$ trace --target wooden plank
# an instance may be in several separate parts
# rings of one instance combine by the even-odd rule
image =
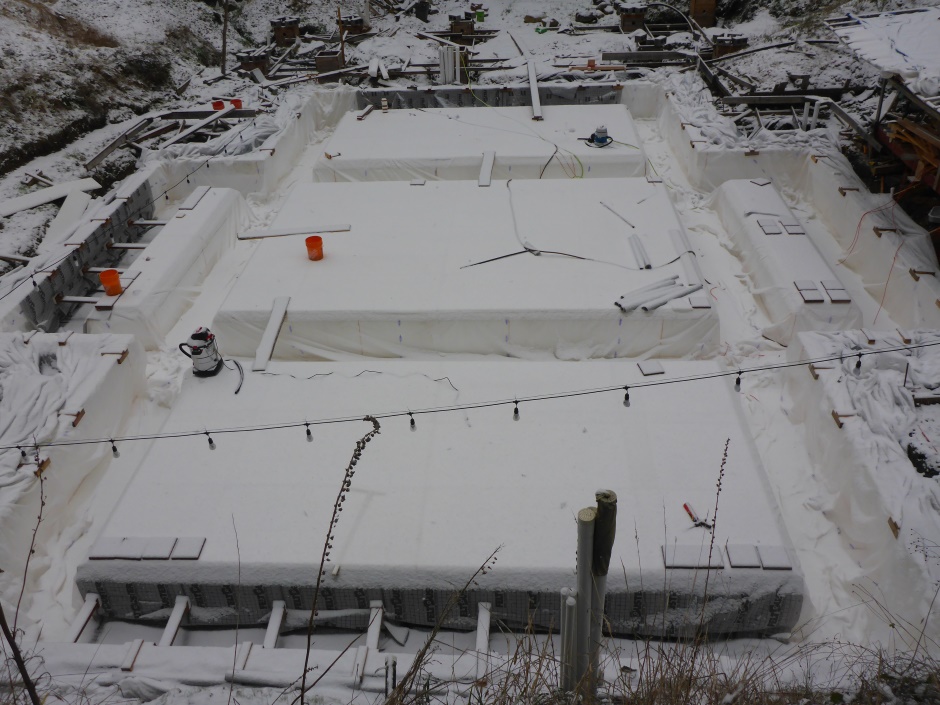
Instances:
[[[248,231],[237,236],[239,240],[261,239],[266,238],[299,235],[309,235],[323,233],[345,232],[351,230],[350,224],[334,224],[332,225],[292,227],[288,228],[273,228],[269,229]]]
[[[205,119],[214,115],[218,112],[210,109],[186,109],[184,110],[175,110],[166,112],[159,115],[160,119],[171,120],[200,120]],[[251,118],[257,116],[259,110],[244,108],[233,110],[226,115],[230,118],[236,119]]]
[[[83,605],[71,626],[67,638],[68,643],[76,643],[81,636],[85,628],[100,604],[100,599],[98,594],[92,593],[87,593]]]
[[[132,671],[135,662],[143,645],[144,641],[141,637],[131,642],[130,643],[124,658],[120,666],[120,669],[127,672]]]
[[[543,118],[538,90],[538,82],[534,59],[527,60],[530,94],[533,114],[532,119],[538,121],[544,120]]]
[[[189,598],[185,596],[177,595],[174,607],[169,619],[165,627],[158,645],[162,647],[167,646],[172,646],[185,615],[189,611],[190,607]]]
[[[0,253],[0,261],[5,261],[11,264],[18,265],[24,265],[30,263],[30,258],[25,257],[17,255],[5,254]]]
[[[480,602],[478,605],[478,621],[476,633],[475,650],[480,653],[489,653],[489,644],[491,621],[491,604],[488,602]]]
[[[290,297],[278,297],[274,299],[270,316],[266,327],[256,352],[256,356],[252,366],[252,371],[261,371],[265,370],[273,352],[279,332],[285,318],[290,299]]]
[[[353,668],[353,687],[358,689],[362,682],[364,676],[369,650],[368,646],[365,645],[357,647]]]
[[[111,242],[107,244],[108,249],[138,250],[146,249],[148,243],[133,242],[135,243],[117,243]]]
[[[490,150],[483,153],[483,158],[478,179],[478,187],[487,187],[491,185],[492,176],[492,172],[495,160],[495,151]]]
[[[84,213],[92,197],[84,191],[74,190],[68,194],[56,216],[47,228],[45,237],[54,241],[63,238],[78,225],[78,221]]]
[[[447,46],[457,47],[461,49],[465,49],[465,46],[433,34],[423,32],[416,33],[417,38],[433,40]]]
[[[234,662],[235,670],[237,671],[245,669],[253,644],[252,642],[247,641],[236,646]]]
[[[190,211],[194,210],[202,199],[211,188],[207,186],[199,186],[190,194],[179,208],[178,211]]]
[[[0,202],[0,217],[6,217],[21,211],[26,210],[67,197],[73,191],[91,191],[101,188],[100,184],[93,179],[87,178],[59,184]]]
[[[169,221],[163,220],[151,220],[142,219],[138,220],[132,220],[127,223],[132,226],[149,228],[150,227],[158,227],[167,225]]]
[[[272,605],[272,611],[267,626],[263,646],[266,649],[275,649],[279,635],[280,629],[286,613],[286,603],[282,600],[275,600]]]
[[[134,137],[148,126],[154,121],[154,117],[149,117],[142,120],[120,135],[107,145],[95,156],[85,164],[86,171],[90,171],[100,164],[110,154],[116,149],[131,141]]]
[[[236,110],[235,106],[229,105],[221,110],[217,111],[210,116],[202,120],[160,145],[161,149],[165,148],[177,143],[218,120],[232,113]]]
[[[370,619],[367,633],[366,646],[371,649],[377,651],[378,647],[379,637],[381,632],[384,613],[383,604],[381,600],[370,601]]]

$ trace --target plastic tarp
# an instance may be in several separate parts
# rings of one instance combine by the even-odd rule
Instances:
[[[869,62],[883,71],[899,74],[912,91],[927,99],[940,95],[940,42],[938,38],[938,24],[940,20],[940,8],[920,8],[912,11],[871,15],[854,15],[857,24],[833,29],[836,33],[860,58]]]
[[[913,389],[930,392],[940,377],[940,357],[935,346],[940,340],[936,331],[903,331],[904,340],[899,333],[848,331],[844,332],[799,334],[786,353],[792,361],[844,356],[814,366],[815,379],[804,366],[793,368],[788,375],[788,388],[793,401],[789,416],[804,429],[815,476],[825,490],[814,500],[834,525],[845,547],[858,557],[858,574],[852,585],[842,586],[849,601],[857,599],[856,585],[876,585],[880,608],[901,623],[917,625],[908,647],[926,623],[925,640],[940,639],[940,625],[930,618],[940,569],[931,557],[940,528],[940,489],[936,480],[917,473],[908,456],[907,445],[913,435],[930,437],[930,426],[922,427],[921,414],[935,419],[935,406],[915,407]],[[922,349],[864,355],[859,368],[857,352],[905,347],[905,340]],[[833,413],[840,415],[841,428],[834,422]]]
[[[934,248],[926,231],[911,219],[889,194],[871,194],[855,173],[850,163],[838,152],[830,152],[814,160],[807,157],[793,185],[818,214],[843,250],[842,264],[861,276],[866,289],[897,324],[907,327],[940,327],[940,309],[936,303],[940,297],[940,282],[936,275],[924,274],[915,279],[909,274],[911,269],[923,272],[940,272]],[[876,227],[885,230],[879,238],[875,231]]]
[[[348,113],[343,117],[314,168],[314,181],[349,181],[431,179],[478,179],[486,151],[496,152],[491,174],[493,179],[526,178],[594,178],[645,175],[646,157],[629,113],[625,105],[585,105],[581,106],[544,106],[542,121],[533,121],[531,107],[489,107],[392,110],[386,113],[377,109],[360,121],[357,113]],[[611,141],[601,148],[586,141],[598,126],[605,126]]]
[[[316,230],[316,225],[349,224],[349,232],[323,233],[324,260],[308,261],[302,235],[262,239],[216,315],[212,326],[228,354],[253,356],[268,322],[274,297],[292,297],[273,355],[278,359],[344,359],[350,356],[407,357],[443,353],[468,353],[569,359],[653,355],[672,357],[708,355],[718,344],[718,317],[710,308],[694,308],[689,296],[702,283],[664,185],[634,179],[511,181],[480,188],[475,181],[437,181],[418,186],[403,182],[297,184],[271,226]],[[614,305],[620,297],[672,276],[680,287],[674,299],[654,310],[623,313]],[[642,269],[630,248],[631,236],[643,243],[652,269]]]
[[[412,433],[407,416],[381,420],[381,433],[364,449],[339,518],[320,608],[357,607],[356,600],[383,599],[389,618],[432,625],[455,585],[463,584],[498,546],[497,568],[478,578],[456,618],[474,619],[476,601],[489,599],[501,620],[520,625],[531,615],[540,627],[557,626],[559,589],[574,586],[576,530],[571,517],[601,486],[618,492],[620,516],[630,518],[618,533],[613,551],[607,608],[616,633],[677,634],[698,625],[707,588],[706,628],[716,633],[786,631],[798,618],[804,585],[729,378],[632,389],[632,408],[623,408],[621,385],[637,385],[646,379],[633,361],[541,362],[370,361],[361,363],[272,362],[264,375],[252,375],[235,397],[228,371],[208,381],[188,376],[163,432],[344,417],[354,422],[312,426],[313,442],[307,442],[303,425],[259,433],[219,433],[213,452],[202,435],[156,442],[138,468],[120,503],[102,531],[101,538],[200,537],[206,540],[197,560],[90,560],[79,567],[79,587],[104,594],[107,613],[119,618],[159,619],[177,594],[191,595],[194,620],[230,624],[236,619],[230,598],[238,590],[242,623],[264,618],[273,599],[285,599],[291,608],[308,609],[333,502],[355,442],[372,427],[363,414],[414,409],[417,428]],[[703,560],[710,549],[710,531],[692,525],[683,503],[707,518],[715,502],[715,485],[727,438],[730,442],[712,559],[719,568],[706,580],[703,570],[664,567],[663,547]],[[785,552],[794,561],[792,570],[733,567],[724,549],[727,543]],[[513,398],[610,386],[613,392],[520,404],[520,419],[512,421]],[[663,362],[665,378],[717,372],[715,362]],[[418,410],[505,399],[494,407],[430,414]]]
[[[735,180],[725,182],[715,193],[712,203],[735,244],[736,254],[742,259],[744,270],[751,278],[754,295],[770,318],[771,325],[763,330],[763,336],[787,346],[796,332],[807,330],[841,330],[858,327],[862,322],[862,315],[858,306],[849,300],[843,286],[805,232],[804,227],[782,200],[772,183],[766,180]]]
[[[143,351],[131,336],[29,333],[0,333],[0,446],[24,446],[25,458],[18,449],[0,450],[0,570],[0,597],[14,601],[20,588],[39,509],[40,499],[35,448],[31,444],[108,437],[121,429],[135,397],[143,391],[145,359]],[[38,456],[43,469],[45,503],[38,546],[57,545],[56,537],[64,532],[70,545],[87,529],[89,519],[73,517],[67,506],[84,482],[86,487],[111,459],[111,450],[105,443],[40,449]],[[66,561],[51,561],[47,571],[29,571],[23,611],[28,611],[29,596],[39,580],[65,579]]]
[[[166,335],[188,308],[201,289],[201,284],[219,258],[235,245],[237,232],[247,226],[249,212],[244,200],[237,191],[222,188],[208,190],[193,210],[179,209],[128,268],[125,277],[135,276],[124,292],[115,302],[111,311],[94,311],[86,322],[86,331],[91,333],[108,331],[134,334],[147,349],[159,349],[164,344]]]
[[[281,180],[295,167],[297,156],[310,144],[325,140],[344,113],[356,106],[357,89],[345,86],[305,91],[291,92],[284,95],[275,115],[264,117],[265,121],[276,125],[276,130],[251,152],[239,153],[239,133],[227,133],[207,147],[188,145],[167,154],[158,151],[149,153],[145,158],[164,164],[170,185],[174,186],[171,198],[185,197],[186,193],[201,185],[232,188],[241,192],[244,197],[256,192],[268,194],[274,191]],[[245,124],[244,130],[251,130],[250,122]]]

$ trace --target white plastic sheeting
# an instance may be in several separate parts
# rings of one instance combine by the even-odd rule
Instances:
[[[745,271],[751,278],[754,297],[763,307],[772,324],[763,330],[763,336],[787,346],[796,332],[807,330],[842,330],[862,325],[862,315],[858,306],[849,300],[843,286],[806,234],[804,227],[782,200],[772,183],[766,180],[734,180],[725,182],[714,194],[713,205],[734,242]]]
[[[202,282],[222,255],[235,246],[237,232],[247,227],[249,210],[240,194],[232,189],[210,189],[192,210],[179,209],[128,268],[127,275],[137,275],[110,311],[95,311],[86,322],[86,332],[109,332],[134,334],[147,349],[159,349],[164,343],[166,335],[188,308],[200,290]]]
[[[392,110],[386,113],[376,110],[360,121],[356,112],[345,115],[324,147],[324,154],[314,167],[314,181],[349,181],[431,179],[478,179],[484,152],[494,151],[496,156],[492,174],[493,179],[526,178],[588,178],[636,176],[645,174],[646,158],[629,112],[624,105],[548,106],[543,107],[543,121],[533,121],[530,107],[489,107]],[[589,138],[598,126],[606,126],[609,135],[614,141],[603,147],[592,146],[580,138]]]
[[[815,499],[825,517],[835,524],[845,546],[856,556],[859,570],[853,584],[835,586],[848,594],[860,595],[856,585],[876,594],[880,609],[902,627],[893,632],[911,648],[923,627],[927,644],[940,639],[940,624],[928,617],[940,572],[936,557],[936,540],[940,533],[940,490],[936,478],[925,478],[915,470],[905,451],[909,433],[920,433],[911,388],[936,385],[940,371],[938,347],[863,356],[861,367],[857,368],[857,352],[905,346],[900,334],[849,332],[800,334],[787,351],[789,360],[807,360],[843,354],[845,358],[815,365],[816,380],[804,365],[789,372],[789,388],[794,402],[789,417],[804,428],[815,476],[821,480],[827,493]],[[936,345],[940,338],[934,330],[903,332],[912,345]],[[842,429],[836,425],[832,413],[840,414]],[[899,528],[896,538],[889,520]]]
[[[250,153],[240,153],[237,148],[239,136],[220,137],[219,140],[232,139],[232,145],[216,144],[205,156],[198,146],[185,145],[170,154],[164,154],[158,151],[150,153],[144,158],[164,164],[169,185],[176,185],[170,198],[176,198],[201,185],[234,188],[246,196],[254,192],[271,193],[280,181],[296,164],[297,157],[309,144],[324,140],[328,136],[343,114],[355,107],[357,89],[345,86],[329,87],[286,93],[282,98],[276,114],[262,118],[267,124],[273,121],[277,129]]]
[[[476,182],[439,181],[417,186],[402,182],[350,184],[298,184],[271,225],[277,228],[309,226],[314,233],[317,223],[350,223],[351,231],[323,234],[324,260],[308,261],[302,236],[262,239],[215,317],[213,327],[229,354],[254,356],[276,296],[292,297],[274,354],[275,359],[415,356],[442,353],[469,353],[569,359],[647,355],[674,357],[706,355],[718,346],[718,318],[710,308],[693,308],[688,296],[679,296],[650,312],[636,310],[624,315],[614,304],[623,295],[672,275],[691,293],[702,283],[664,186],[637,179],[565,180],[494,182],[490,188],[478,188]],[[631,235],[643,241],[652,269],[642,269],[630,251]]]
[[[143,389],[145,357],[141,348],[130,336],[28,333],[0,333],[0,446],[24,446],[25,459],[17,449],[0,450],[0,567],[0,597],[15,603],[38,515],[40,502],[36,458],[32,444],[105,437],[119,431],[130,412],[132,401]],[[105,444],[92,445],[39,449],[40,464],[46,459],[43,520],[39,527],[39,546],[65,532],[67,545],[77,539],[87,527],[87,521],[64,510],[78,488],[111,460],[111,449]],[[65,579],[66,563],[51,563],[50,572],[30,571],[23,610],[28,609],[29,597],[38,580]]]
[[[592,502],[598,486],[615,490],[628,528],[617,533],[608,588],[620,592],[638,591],[643,582],[676,595],[701,594],[706,585],[702,571],[664,570],[663,543],[709,553],[710,531],[693,525],[682,504],[690,504],[702,519],[712,519],[717,481],[726,439],[730,439],[712,560],[725,566],[709,576],[709,609],[728,596],[800,592],[803,582],[798,570],[733,569],[724,553],[725,543],[789,548],[729,377],[631,390],[632,407],[623,408],[621,386],[645,379],[633,361],[543,362],[426,362],[373,360],[366,363],[272,363],[265,374],[249,375],[239,395],[232,395],[231,371],[210,380],[188,378],[164,428],[165,432],[281,421],[344,417],[497,400],[507,403],[492,408],[416,415],[414,432],[407,416],[381,420],[381,433],[363,450],[336,529],[325,587],[448,590],[468,579],[491,551],[502,545],[495,570],[476,578],[480,588],[551,593],[573,585],[576,535],[572,514]],[[312,426],[313,442],[307,442],[303,426],[273,431],[215,435],[216,450],[209,450],[204,436],[156,441],[138,469],[122,500],[101,534],[106,537],[205,536],[205,545],[198,561],[94,560],[80,566],[79,581],[176,584],[309,585],[314,580],[332,504],[355,443],[372,425],[358,422]],[[520,420],[512,421],[513,397],[606,387],[619,386],[610,393],[519,404]],[[716,363],[665,361],[665,378],[716,372]]]
[[[916,280],[910,275],[910,270],[940,273],[934,248],[926,231],[916,223],[894,202],[891,194],[871,194],[843,155],[837,152],[829,152],[816,160],[807,157],[792,184],[811,206],[843,249],[842,264],[860,275],[867,291],[897,323],[906,327],[940,327],[940,309],[936,303],[940,296],[940,280],[936,275],[924,274]],[[875,227],[889,230],[878,237]]]
[[[926,98],[940,95],[940,21],[940,8],[921,8],[913,11],[883,13],[878,15],[854,15],[857,24],[836,28],[835,32],[858,56],[884,71],[899,74],[912,91]]]

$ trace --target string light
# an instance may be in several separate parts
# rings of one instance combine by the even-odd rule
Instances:
[[[408,412],[408,416],[410,417],[410,427],[411,431],[416,431],[416,422],[411,412]]]
[[[310,425],[308,421],[306,424],[305,422],[306,430],[306,436],[307,442],[313,442],[313,435],[311,430],[310,429]]]
[[[738,371],[734,387],[736,392],[740,392],[741,390],[741,373],[742,372]]]
[[[862,354],[861,351],[858,355],[858,358],[855,365],[855,369],[858,370],[861,368],[862,364]]]
[[[734,371],[724,370],[672,378],[666,377],[633,383],[633,387],[650,387],[715,379],[736,375],[735,387],[739,389],[741,376],[745,373],[768,372],[846,360],[842,352],[838,355],[832,355],[797,361],[776,363]],[[43,448],[89,445],[108,443],[161,440],[206,435],[211,448],[216,448],[208,429],[125,436],[116,438],[76,439],[54,441],[28,446],[38,451]],[[312,421],[300,421],[284,423],[218,428],[210,432],[214,434],[259,432],[308,426],[359,422],[363,420],[362,413],[352,416],[323,418]],[[524,397],[521,402],[534,402],[594,395],[624,390],[626,403],[629,387],[618,385],[612,386],[542,394]],[[497,407],[510,403],[514,404],[514,419],[518,416],[519,399],[510,400],[502,399],[422,409],[416,413],[431,414]],[[920,349],[940,346],[939,341],[864,351],[863,355],[875,355],[885,353],[908,352]],[[378,420],[406,416],[410,418],[410,427],[415,428],[413,412],[401,410],[371,415]],[[21,445],[0,446],[0,450],[20,450],[22,457],[26,458],[26,452]]]
[[[119,458],[120,454],[116,445],[113,439],[110,440],[111,444],[111,450],[114,458]]]
[[[629,408],[631,405],[629,390],[629,386],[624,386],[625,393],[623,403],[624,406]]]
[[[518,421],[520,417],[518,404],[518,400],[515,400],[514,404],[513,419],[516,421]]]

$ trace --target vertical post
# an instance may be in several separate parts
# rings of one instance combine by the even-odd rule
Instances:
[[[615,492],[608,490],[601,490],[595,493],[597,504],[597,513],[594,527],[592,561],[593,585],[591,596],[591,624],[590,639],[592,676],[596,684],[600,671],[600,647],[603,636],[603,625],[605,614],[605,604],[607,577],[616,531],[617,497]]]
[[[597,511],[594,507],[580,509],[577,516],[578,537],[577,546],[577,583],[578,597],[576,615],[577,628],[576,643],[576,653],[575,686],[585,698],[592,699],[593,689],[591,685],[593,679],[589,671],[591,663],[590,655],[591,613],[591,596],[593,589],[592,559],[595,523]]]
[[[561,601],[561,662],[560,685],[563,692],[572,692],[576,683],[575,677],[576,655],[575,647],[577,627],[577,618],[576,614],[577,608],[576,591],[570,588],[563,588],[560,595]]]
[[[228,5],[228,0],[223,0],[223,21],[222,38],[221,61],[221,74],[225,76],[227,67],[227,41],[228,19],[229,8]]]
[[[882,112],[885,95],[887,81],[887,77],[883,72],[880,81],[880,91],[878,104],[874,119],[872,122],[871,133],[874,138],[877,134],[877,132],[882,116]]]
[[[821,105],[821,101],[817,100],[814,105],[812,115],[811,121],[809,129],[812,130],[816,128]]]
[[[543,118],[538,89],[538,80],[535,62],[532,58],[527,61],[530,92],[530,97],[532,108],[532,119],[538,121],[544,120]]]

